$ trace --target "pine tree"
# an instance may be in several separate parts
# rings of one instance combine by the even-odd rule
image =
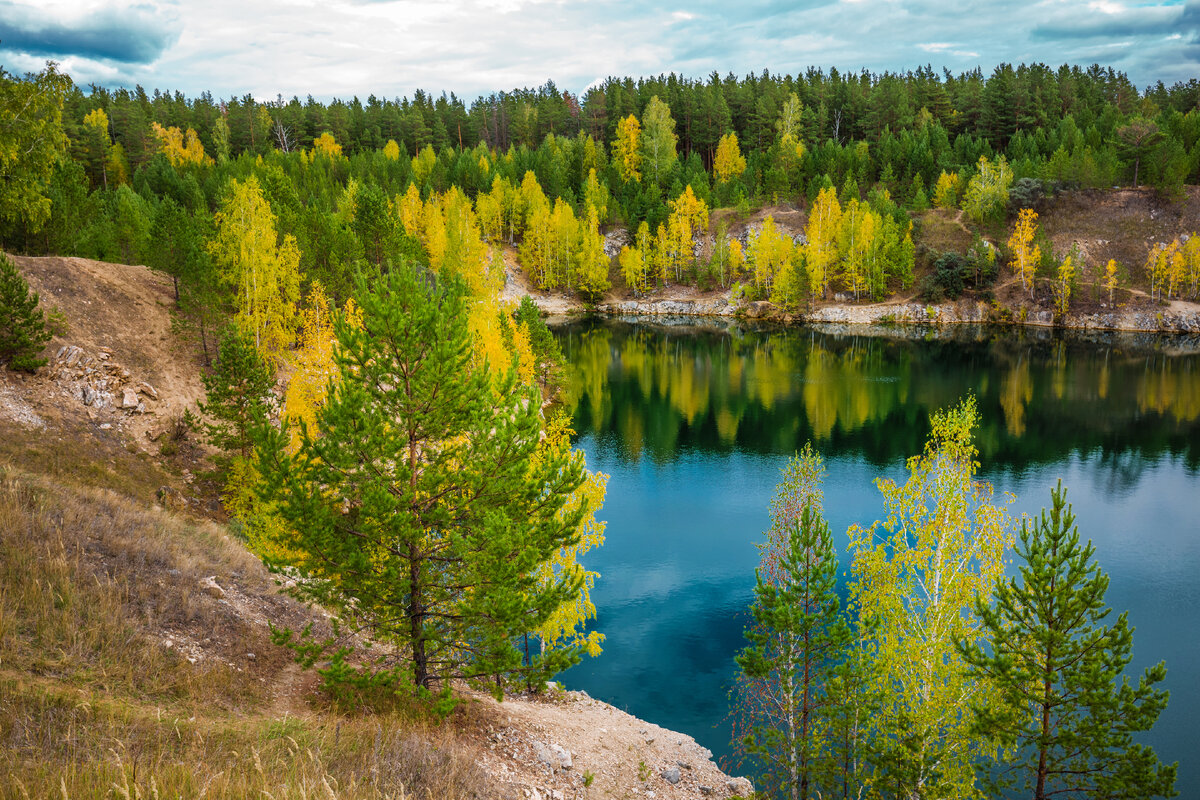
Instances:
[[[47,362],[37,354],[52,336],[45,326],[44,314],[39,307],[39,296],[30,290],[27,282],[7,255],[0,253],[0,365],[6,364],[9,369],[32,372]]]
[[[218,357],[213,369],[202,374],[201,378],[206,392],[206,401],[199,404],[200,411],[212,419],[202,425],[210,444],[245,461],[251,456],[254,448],[254,430],[270,415],[271,391],[274,385],[274,371],[255,346],[252,335],[236,325],[229,325],[222,334],[218,350]],[[227,464],[231,459],[226,457],[222,461]]]
[[[990,797],[1077,798],[1144,798],[1173,796],[1177,765],[1163,766],[1151,748],[1133,742],[1133,735],[1150,730],[1168,702],[1168,691],[1153,687],[1165,679],[1164,663],[1148,668],[1133,687],[1123,674],[1132,657],[1132,632],[1124,612],[1111,624],[1104,624],[1111,611],[1103,600],[1110,581],[1094,559],[1095,549],[1091,542],[1081,545],[1077,526],[1060,481],[1051,494],[1052,508],[1032,525],[1024,523],[1016,550],[1020,576],[996,582],[990,598],[978,598],[975,607],[985,632],[982,642],[960,642],[959,650],[977,677],[999,686],[998,703],[975,707],[975,730],[1000,742],[1005,752],[1001,761],[980,766],[980,779]]]
[[[745,632],[750,645],[736,658],[747,680],[759,683],[751,729],[743,743],[746,752],[763,760],[768,791],[795,800],[805,800],[831,788],[822,781],[837,771],[828,761],[816,735],[834,703],[825,688],[852,637],[837,594],[838,562],[831,531],[820,509],[820,482],[824,469],[820,457],[809,446],[789,464],[772,506],[773,524],[763,556],[764,567],[758,571],[752,615],[755,625]]]
[[[295,451],[286,447],[288,432],[264,429],[260,451],[263,497],[293,529],[286,544],[296,556],[285,564],[303,576],[297,593],[335,611],[341,623],[392,647],[394,654],[354,669],[335,653],[326,679],[429,690],[454,678],[490,678],[521,673],[534,680],[564,668],[579,658],[579,647],[555,648],[525,666],[516,644],[524,633],[538,630],[564,603],[578,598],[582,576],[572,572],[547,581],[537,571],[559,548],[573,546],[586,503],[564,512],[565,499],[585,480],[581,457],[568,453],[542,453],[538,459],[541,402],[535,387],[517,387],[511,368],[495,383],[489,367],[474,360],[464,285],[456,274],[435,277],[403,262],[369,287],[360,281],[356,293],[362,307],[362,328],[336,322],[338,376],[316,413],[316,426],[302,426]]]

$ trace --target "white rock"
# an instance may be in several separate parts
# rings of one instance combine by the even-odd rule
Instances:
[[[199,587],[206,593],[215,598],[224,598],[225,592],[216,582],[215,576],[209,576],[199,581]]]

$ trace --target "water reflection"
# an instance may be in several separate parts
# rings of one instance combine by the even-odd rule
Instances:
[[[811,439],[830,455],[855,451],[879,466],[919,451],[927,432],[928,412],[952,404],[969,391],[977,396],[984,424],[978,434],[983,462],[1018,467],[1096,448],[1114,462],[1113,487],[1126,487],[1138,470],[1120,466],[1136,455],[1181,454],[1192,469],[1200,465],[1200,389],[1199,356],[1168,352],[1164,343],[1111,335],[1099,344],[1084,338],[970,328],[934,338],[844,335],[808,329],[777,332],[660,327],[592,321],[561,328],[558,335],[570,365],[565,402],[580,431],[614,439],[628,458],[667,463],[679,449],[789,453]]]

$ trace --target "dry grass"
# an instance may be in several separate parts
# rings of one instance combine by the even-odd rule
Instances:
[[[451,724],[436,728],[404,712],[350,715],[312,707],[301,688],[310,681],[295,670],[286,652],[270,644],[265,620],[296,626],[314,617],[311,612],[277,592],[261,565],[217,524],[185,520],[98,488],[79,488],[0,467],[0,798],[162,797],[263,798],[448,798],[488,796],[489,784]],[[197,588],[199,579],[215,574],[227,596],[215,599]]]

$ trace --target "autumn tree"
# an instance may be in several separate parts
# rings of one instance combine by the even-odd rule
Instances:
[[[336,159],[342,155],[342,146],[335,138],[332,134],[327,131],[314,139],[313,146],[314,152],[318,155],[328,159]]]
[[[214,161],[207,156],[195,130],[190,128],[183,132],[179,127],[164,127],[156,122],[152,122],[151,126],[159,144],[159,152],[166,156],[173,166],[210,164]]]
[[[613,146],[613,162],[622,181],[629,182],[635,182],[640,181],[642,164],[641,145],[641,125],[639,120],[631,114],[619,122]]]
[[[339,625],[393,646],[393,652],[358,668],[347,664],[344,651],[327,654],[317,642],[292,642],[314,660],[322,653],[331,660],[324,674],[327,682],[395,689],[408,685],[426,693],[458,678],[494,680],[495,676],[523,674],[536,681],[577,661],[580,647],[552,648],[526,665],[515,642],[527,631],[536,630],[579,592],[581,576],[567,573],[544,583],[536,571],[560,548],[574,544],[585,506],[563,514],[566,500],[585,480],[581,458],[571,453],[547,453],[538,461],[541,404],[535,390],[517,387],[511,369],[497,387],[487,366],[474,363],[464,284],[453,272],[435,277],[403,262],[368,286],[360,282],[355,293],[362,305],[362,328],[336,323],[338,381],[332,382],[313,426],[302,425],[296,450],[287,448],[288,431],[263,430],[259,461],[264,497],[293,530],[287,544],[296,557],[272,566],[292,568],[302,577],[294,591],[336,613]]]
[[[1040,247],[1033,242],[1037,231],[1037,213],[1031,209],[1020,209],[1017,223],[1007,243],[1011,254],[1010,265],[1020,278],[1023,288],[1029,289],[1032,297],[1034,275],[1041,256]]]
[[[1108,292],[1110,306],[1113,302],[1113,293],[1118,284],[1118,267],[1117,263],[1114,259],[1110,259],[1105,266],[1102,285]]]
[[[824,468],[821,457],[809,445],[789,462],[772,504],[772,527],[761,550],[763,564],[758,571],[751,614],[754,624],[744,632],[749,644],[736,659],[749,685],[753,721],[742,745],[746,753],[759,758],[765,767],[766,790],[775,796],[801,800],[833,793],[836,769],[828,763],[828,753],[817,732],[828,723],[830,708],[836,701],[826,690],[852,636],[837,595],[838,561],[832,535],[821,510],[821,484]]]
[[[642,221],[639,226],[634,243],[630,245],[623,246],[618,259],[622,274],[627,286],[636,294],[645,293],[648,287],[648,275],[650,271],[648,265],[652,243],[647,222]]]
[[[599,656],[605,635],[599,632],[586,630],[587,622],[596,616],[597,609],[590,595],[599,573],[585,568],[581,559],[587,552],[604,544],[605,522],[595,517],[605,498],[608,477],[605,473],[586,471],[583,483],[569,495],[558,513],[561,519],[578,519],[574,540],[554,550],[549,558],[535,570],[540,588],[551,589],[564,579],[579,586],[578,591],[553,611],[533,633],[540,640],[542,651],[570,647],[580,648],[591,657]],[[570,430],[565,415],[549,421],[534,462],[570,456]]]
[[[718,181],[728,182],[739,178],[746,169],[746,160],[741,154],[736,133],[729,133],[722,136],[718,145],[713,165],[714,174]]]
[[[295,327],[295,307],[299,294],[299,252],[294,237],[287,233],[280,243],[276,231],[276,219],[256,177],[252,176],[243,181],[230,180],[226,195],[215,218],[215,234],[208,244],[208,250],[225,282],[235,289],[234,302],[238,320],[253,337],[256,346],[270,359],[276,359],[291,342]]]
[[[1008,513],[992,502],[991,488],[974,479],[979,466],[972,436],[979,417],[973,397],[953,408],[934,413],[925,452],[908,460],[909,477],[903,484],[881,479],[878,484],[884,497],[886,518],[868,528],[853,525],[849,531],[852,566],[851,597],[875,641],[874,668],[884,702],[874,717],[873,750],[878,785],[897,797],[974,797],[974,763],[987,751],[987,738],[974,732],[966,704],[989,705],[992,687],[973,678],[955,642],[975,642],[982,634],[981,622],[974,612],[976,597],[1004,574],[1003,558],[1013,538]]]
[[[1055,283],[1055,305],[1059,315],[1065,315],[1069,312],[1070,298],[1072,293],[1075,277],[1075,268],[1072,256],[1068,254],[1060,265],[1057,272],[1057,279]]]
[[[958,207],[958,198],[960,183],[958,174],[954,172],[949,173],[942,171],[937,180],[935,187],[933,201],[934,207],[951,210]]]
[[[810,211],[806,229],[807,238],[806,251],[808,273],[812,295],[824,295],[827,291],[837,257],[837,237],[841,222],[842,210],[835,191],[830,187],[821,190]]]
[[[1125,612],[1112,621],[1104,597],[1110,581],[1097,564],[1093,543],[1083,544],[1061,481],[1051,493],[1052,507],[1033,523],[1024,522],[1017,546],[1018,576],[994,581],[990,593],[976,599],[974,611],[982,623],[981,638],[961,642],[960,651],[976,680],[998,687],[991,703],[972,702],[975,731],[999,742],[1001,757],[980,762],[979,777],[988,797],[1079,798],[1144,798],[1173,796],[1177,765],[1163,766],[1151,747],[1134,743],[1134,736],[1150,730],[1168,703],[1168,691],[1155,687],[1166,678],[1164,663],[1149,667],[1132,686],[1125,672],[1132,659],[1132,632]]]

